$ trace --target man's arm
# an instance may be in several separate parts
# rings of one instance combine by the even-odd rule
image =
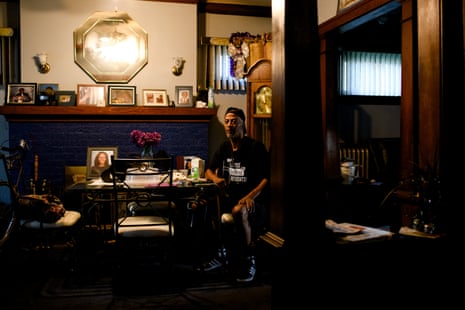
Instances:
[[[217,185],[221,187],[225,185],[225,179],[218,176],[217,172],[213,172],[210,168],[206,168],[208,169],[205,172],[205,178],[213,182]]]
[[[239,206],[240,205],[245,205],[247,209],[248,212],[254,212],[255,206],[255,199],[263,190],[268,183],[268,179],[264,178],[256,187],[245,196],[238,201]]]

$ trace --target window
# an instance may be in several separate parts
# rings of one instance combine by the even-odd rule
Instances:
[[[206,89],[211,85],[215,90],[238,91],[245,91],[246,89],[247,82],[246,78],[238,79],[234,77],[233,71],[233,64],[228,53],[228,47],[229,39],[225,38],[206,38],[207,43],[202,45],[202,56],[205,60],[206,67],[200,69],[199,72],[201,75],[199,85],[201,88]]]
[[[353,51],[343,51],[340,56],[339,63],[339,94],[349,96],[401,96],[401,54],[391,53],[380,53]]]

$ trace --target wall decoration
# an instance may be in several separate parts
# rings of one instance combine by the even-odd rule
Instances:
[[[84,105],[102,107],[106,107],[106,85],[90,84],[78,84],[77,93],[77,106]]]
[[[175,106],[178,107],[192,107],[193,105],[193,87],[191,86],[175,86],[175,99],[176,97]]]
[[[81,67],[95,82],[114,83],[128,83],[148,62],[148,34],[143,28],[126,13],[115,11],[105,12],[97,11],[90,16],[83,24],[74,31],[74,53],[75,63]]]
[[[60,106],[74,106],[76,103],[76,93],[73,91],[68,91],[62,90],[64,91],[58,91],[56,92],[56,96],[57,104]]]
[[[39,92],[45,92],[50,89],[56,92],[57,90],[58,92],[59,84],[55,83],[50,83],[42,84],[43,83],[39,84],[38,85]]]
[[[33,105],[36,103],[37,89],[37,83],[14,83],[8,84],[7,89],[6,105],[7,104],[29,105]]]
[[[108,105],[113,106],[136,106],[136,86],[112,86],[111,84],[108,88]]]
[[[144,106],[167,107],[169,106],[167,94],[167,90],[157,89],[144,89],[142,92],[143,100],[143,104]]]
[[[344,10],[350,6],[358,2],[364,1],[362,0],[338,0],[337,14]]]

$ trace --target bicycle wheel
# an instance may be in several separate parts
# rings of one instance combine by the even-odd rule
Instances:
[[[11,190],[10,183],[1,181],[0,184],[0,197],[10,197],[11,200],[5,199],[3,198],[4,201],[0,201],[0,250],[6,246],[18,224],[15,207],[14,201],[14,197],[10,196]]]

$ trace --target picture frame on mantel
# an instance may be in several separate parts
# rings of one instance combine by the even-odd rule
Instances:
[[[70,90],[61,90],[63,91],[58,91],[56,92],[56,96],[57,104],[60,106],[74,106],[76,102],[76,94],[74,91]]]
[[[106,85],[100,84],[78,84],[77,89],[77,98],[76,105],[81,106],[87,106],[106,107],[106,95],[107,97],[106,89]]]
[[[163,107],[167,107],[169,106],[168,102],[167,91],[163,89],[143,89],[142,93],[143,99],[143,106]]]
[[[7,85],[7,91],[6,104],[11,105],[33,105],[36,103],[37,91],[37,83],[12,83]]]
[[[108,106],[136,106],[136,86],[120,86],[108,85]]]
[[[175,106],[178,107],[193,107],[193,86],[175,86]]]

